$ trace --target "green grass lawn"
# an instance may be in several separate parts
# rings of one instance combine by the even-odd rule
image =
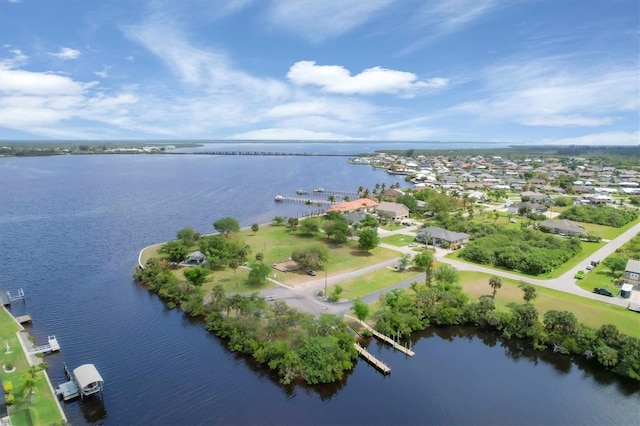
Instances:
[[[413,278],[417,281],[424,282],[424,273],[411,270],[407,270],[400,272],[395,271],[390,268],[383,268],[372,273],[341,282],[339,285],[343,288],[341,299],[353,300],[383,289],[391,286],[405,280]],[[332,294],[333,286],[327,289],[328,294]]]
[[[9,342],[11,353],[7,355],[3,344],[2,364],[12,363],[15,368],[15,372],[7,373],[0,367],[0,375],[4,384],[11,382],[13,386],[13,394],[16,402],[8,408],[12,425],[48,425],[61,422],[63,418],[58,408],[55,397],[52,393],[46,378],[42,372],[38,373],[35,395],[33,399],[33,404],[29,404],[27,399],[24,395],[24,376],[29,368],[28,362],[19,342],[16,333],[20,328],[5,309],[0,309],[0,339],[4,342]]]
[[[387,244],[392,245],[398,247],[404,247],[411,243],[415,243],[415,237],[410,235],[402,234],[396,234],[385,237],[381,238],[381,242]]]
[[[261,252],[264,256],[263,262],[268,265],[287,261],[293,250],[319,244],[328,246],[329,252],[329,257],[324,267],[329,277],[335,275],[360,269],[370,265],[392,259],[400,256],[397,252],[379,247],[367,252],[360,250],[357,246],[357,242],[350,240],[346,243],[341,245],[327,244],[322,234],[318,233],[312,237],[290,232],[286,226],[264,225],[255,233],[249,229],[244,229],[231,237],[241,239],[252,248],[248,263],[255,261],[255,254]],[[275,284],[267,284],[258,288],[247,285],[247,280],[249,269],[241,267],[234,272],[231,268],[223,268],[214,270],[202,288],[206,291],[219,284],[223,286],[228,293],[257,291],[265,289]],[[285,284],[293,286],[319,278],[310,276],[303,270],[288,272],[281,272],[274,269],[275,279]],[[146,248],[141,256],[144,262],[151,257],[157,257],[161,244]],[[181,280],[185,280],[181,269],[173,272]],[[189,249],[197,250],[195,246]]]
[[[598,328],[605,324],[613,324],[623,333],[640,339],[640,315],[621,307],[598,301],[543,287],[536,286],[537,296],[534,303],[541,316],[549,310],[564,310],[572,312],[580,322],[591,327]],[[460,273],[462,286],[465,292],[474,297],[492,294],[492,289],[489,285],[490,274],[462,271]],[[519,281],[502,278],[502,287],[498,290],[496,298],[496,305],[498,309],[506,310],[512,303],[523,303],[523,291],[518,287]]]
[[[622,227],[618,228],[600,225],[587,223],[580,223],[588,232],[601,237],[602,238],[608,240],[614,239],[638,223],[640,223],[640,219],[629,223]]]

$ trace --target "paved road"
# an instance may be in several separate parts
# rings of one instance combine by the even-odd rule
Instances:
[[[316,296],[325,286],[330,287],[341,282],[385,268],[395,265],[400,257],[355,271],[329,277],[320,277],[294,288],[273,280],[279,286],[263,291],[262,295],[268,298],[285,300],[288,304],[302,311],[316,314],[325,312],[339,315],[343,315],[351,310],[352,302],[338,303],[328,303]],[[507,272],[487,268],[480,265],[459,261],[443,257],[450,252],[438,248],[434,257],[439,261],[447,263],[463,271],[473,271],[482,272],[506,278],[525,281],[529,283],[620,306],[626,307],[631,299],[601,296],[585,290],[576,285],[575,272],[585,269],[589,260],[579,264],[558,278],[547,280],[527,278]],[[610,255],[640,232],[640,224],[637,224],[601,248],[592,255],[592,260],[601,260]],[[363,297],[363,301],[371,303],[378,299],[380,295],[397,288],[407,288],[412,282],[419,281],[424,278],[418,275],[417,278],[409,279],[379,291]],[[413,226],[394,231],[378,230],[381,237],[397,234],[404,234],[414,237],[417,227]],[[381,244],[381,246],[403,253],[416,254],[411,248]],[[631,303],[640,303],[640,292],[634,290]]]

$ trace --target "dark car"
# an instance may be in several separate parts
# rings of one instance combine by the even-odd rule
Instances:
[[[609,297],[613,297],[613,293],[609,290],[605,288],[594,288],[593,291],[594,293],[604,295]]]
[[[316,271],[311,269],[308,269],[307,272],[308,275],[312,276],[316,276]]]

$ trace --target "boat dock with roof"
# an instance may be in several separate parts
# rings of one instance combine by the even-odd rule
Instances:
[[[65,374],[70,381],[60,384],[56,390],[56,395],[66,401],[79,397],[83,400],[85,396],[95,395],[94,394],[103,392],[104,381],[94,365],[95,364],[84,364],[76,368],[70,372],[65,363],[64,365]]]

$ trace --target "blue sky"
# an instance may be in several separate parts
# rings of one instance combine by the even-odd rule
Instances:
[[[640,64],[640,8],[638,0],[199,0],[108,1],[88,0],[0,0],[0,139],[240,139],[456,141],[488,141],[559,144],[639,144]]]

